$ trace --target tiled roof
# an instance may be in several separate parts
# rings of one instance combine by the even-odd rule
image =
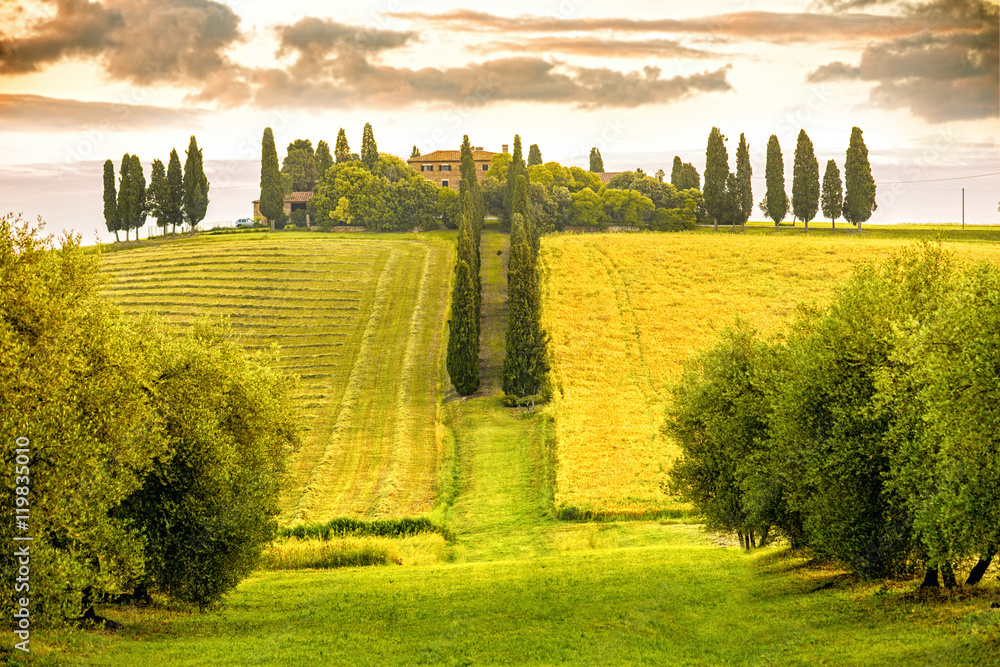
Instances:
[[[311,191],[304,191],[302,192],[294,192],[284,198],[284,203],[293,203],[308,202],[313,197],[315,193]],[[260,199],[256,199],[251,202],[259,204]]]
[[[460,162],[462,153],[458,150],[439,150],[431,153],[408,159],[407,162],[411,164],[417,164],[423,162]],[[474,150],[473,155],[474,161],[490,161],[496,153],[494,152],[482,150]]]
[[[611,179],[616,176],[625,172],[600,172],[596,174],[600,179],[602,185],[608,184]]]

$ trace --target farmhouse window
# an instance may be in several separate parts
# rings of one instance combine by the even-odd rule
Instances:
[[[439,165],[439,171],[451,171],[451,165],[449,164],[441,164],[443,165]]]

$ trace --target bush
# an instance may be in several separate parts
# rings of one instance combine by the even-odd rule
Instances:
[[[380,519],[368,521],[344,517],[337,517],[324,523],[301,524],[291,527],[282,527],[278,533],[279,538],[316,539],[329,540],[334,537],[357,536],[402,537],[424,533],[439,533],[448,540],[454,539],[452,533],[444,527],[435,524],[427,518]]]

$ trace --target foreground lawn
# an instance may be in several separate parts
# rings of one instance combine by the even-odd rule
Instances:
[[[646,524],[605,524],[596,538],[553,556],[520,560],[257,575],[243,583],[222,613],[202,615],[159,611],[106,609],[104,613],[127,624],[117,635],[66,637],[74,657],[53,653],[35,664],[86,665],[318,665],[626,664],[925,665],[988,664],[1000,646],[1000,612],[990,612],[988,598],[977,598],[948,605],[907,601],[894,591],[843,583],[810,593],[824,582],[835,581],[837,573],[802,569],[800,560],[771,549],[749,556],[736,549],[716,547],[694,526]],[[592,525],[573,528],[594,538]],[[632,542],[652,542],[654,546],[624,546]]]

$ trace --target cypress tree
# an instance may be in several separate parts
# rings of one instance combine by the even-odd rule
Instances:
[[[876,189],[868,157],[868,150],[864,142],[860,128],[853,127],[849,145],[846,156],[844,173],[845,183],[845,191],[842,210],[843,217],[852,224],[857,225],[860,232],[862,223],[868,220],[877,206],[875,199]]]
[[[144,225],[147,216],[148,208],[146,182],[141,161],[137,155],[132,155],[129,170],[129,176],[131,180],[129,202],[129,216],[132,225],[136,232],[136,240],[139,240],[139,231]]]
[[[813,144],[804,130],[800,130],[794,157],[793,172],[792,197],[791,202],[794,216],[805,222],[805,230],[808,231],[808,222],[815,218],[819,207],[820,188],[818,162],[815,156]]]
[[[842,212],[843,200],[843,192],[840,172],[834,160],[829,160],[827,164],[823,180],[821,201],[823,214],[826,217],[831,219],[832,228],[835,232],[835,220],[840,217]]]
[[[421,156],[421,152],[417,146],[413,145],[410,156],[410,158],[413,158]]]
[[[508,324],[506,334],[506,355],[503,363],[502,388],[509,398],[518,399],[536,395],[541,390],[546,370],[544,333],[541,328],[539,296],[534,258],[529,242],[523,216],[516,212],[513,216],[510,241],[508,283]]]
[[[532,144],[529,148],[529,153],[527,161],[527,166],[529,167],[543,164],[542,157],[539,146],[536,144]]]
[[[147,201],[149,212],[156,220],[156,225],[165,229],[169,223],[163,211],[162,204],[166,196],[166,170],[162,161],[155,158],[152,164],[149,186],[147,192]]]
[[[601,153],[597,147],[592,147],[590,154],[590,162],[589,171],[596,173],[603,173],[605,169]]]
[[[788,198],[784,188],[784,172],[783,161],[779,142],[776,136],[772,134],[768,141],[765,171],[765,177],[767,190],[765,198],[766,206],[766,215],[775,222],[776,230],[779,228],[779,223],[787,214]]]
[[[183,223],[182,201],[183,185],[183,177],[181,165],[176,149],[172,149],[170,155],[167,168],[164,198],[160,205],[161,210],[165,215],[172,228],[172,232],[176,234],[176,226]]]
[[[335,145],[334,153],[337,164],[351,160],[351,154],[345,130],[340,127]]]
[[[361,153],[360,154],[361,160],[371,172],[378,159],[378,154],[377,145],[375,141],[372,127],[370,123],[366,123],[363,130]]]
[[[742,132],[736,156],[736,201],[739,220],[743,229],[751,214],[753,209],[752,184],[751,180],[752,170],[749,154],[749,147]]]
[[[130,176],[131,163],[130,154],[124,153],[119,170],[119,184],[117,200],[117,215],[119,222],[120,229],[126,230],[126,241],[129,241],[129,233],[132,225],[130,216],[131,210],[131,196],[132,180]]]
[[[705,208],[714,221],[714,228],[717,232],[719,222],[723,215],[726,204],[725,198],[726,182],[729,174],[728,155],[725,145],[725,138],[717,127],[712,127],[708,141],[706,151],[706,164],[705,168],[703,198]]]
[[[198,148],[195,136],[192,134],[186,156],[183,178],[183,190],[182,203],[184,220],[191,226],[193,234],[197,225],[205,218],[209,201],[208,195],[210,186],[203,167],[203,160],[202,151]]]
[[[673,160],[670,183],[678,190],[685,189],[680,187],[683,170],[683,162],[679,156],[675,156]]]
[[[456,266],[455,284],[453,288],[451,318],[449,322],[449,337],[447,363],[447,370],[457,393],[464,396],[474,393],[480,386],[478,359],[478,326],[475,326],[475,302],[472,272],[467,262],[459,257]],[[464,234],[465,240],[460,239],[459,244],[471,244],[471,240]]]
[[[261,215],[268,219],[271,229],[275,230],[275,223],[283,218],[284,210],[284,193],[272,128],[266,127],[263,134],[262,144],[261,185],[260,201],[259,208]]]
[[[112,160],[108,159],[104,164],[103,180],[104,188],[103,196],[104,200],[104,216],[106,223],[107,230],[114,233],[116,237],[116,242],[120,240],[118,234],[120,227],[118,212],[117,195],[115,185],[115,177],[114,168]]]
[[[504,191],[503,212],[504,217],[501,221],[502,228],[507,229],[512,229],[512,220],[514,196],[514,191],[517,180],[517,176],[523,174],[526,176],[526,168],[522,148],[521,140],[519,135],[515,135],[514,142],[514,148],[511,162],[508,168],[506,186]]]
[[[333,165],[334,161],[329,145],[324,140],[320,140],[317,145],[315,153],[315,159],[318,179],[321,180],[329,168]]]

